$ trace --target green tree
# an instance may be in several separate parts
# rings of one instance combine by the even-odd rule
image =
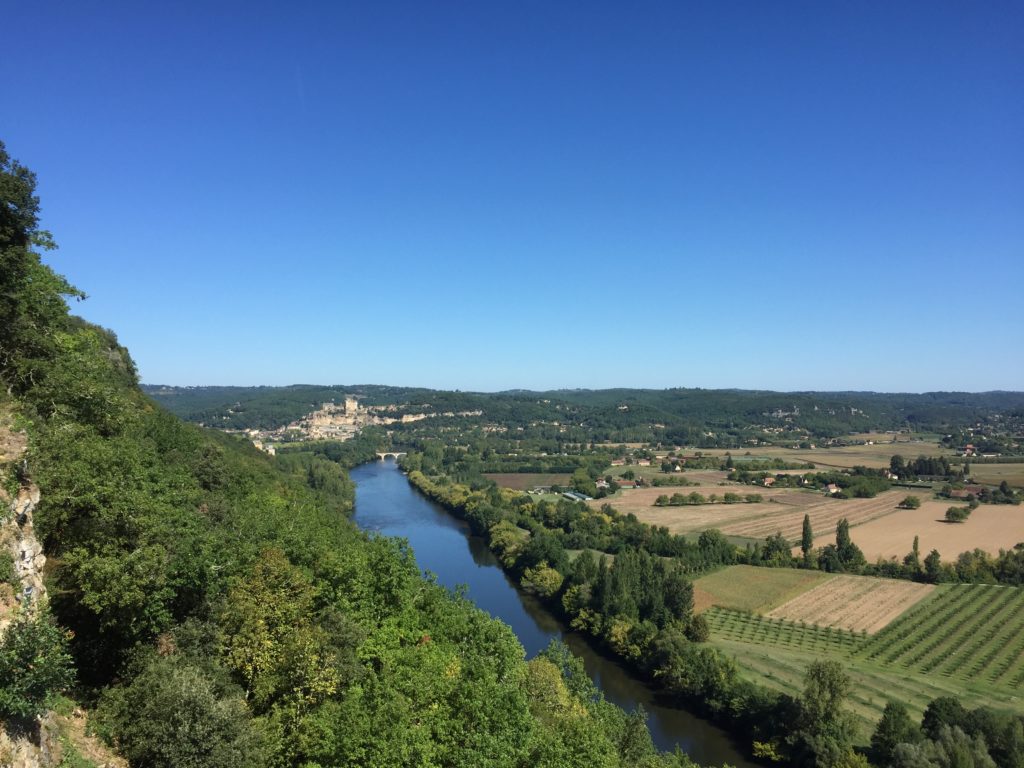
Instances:
[[[34,247],[49,249],[55,248],[50,234],[38,228],[39,201],[35,193],[36,177],[30,170],[11,158],[0,141],[0,369],[16,391],[22,391],[39,378],[39,363],[57,356],[55,333],[66,324],[67,308],[65,297],[85,298],[83,294],[42,263]]]
[[[890,464],[890,471],[901,479],[907,477],[907,469],[904,458],[900,455],[895,455],[891,457]]]
[[[59,627],[44,609],[33,615],[23,610],[7,629],[0,643],[0,717],[34,717],[49,708],[54,696],[69,687],[74,677],[72,661],[67,649],[69,637],[67,632]]]
[[[866,560],[861,550],[852,541],[849,531],[848,519],[844,518],[837,523],[836,544],[836,553],[844,570],[857,572],[866,564]]]
[[[701,643],[706,642],[710,639],[710,628],[706,619],[702,614],[694,614],[691,618],[687,626],[686,631],[687,638],[693,642]]]
[[[253,724],[239,689],[221,685],[201,669],[176,656],[168,658],[154,657],[128,685],[109,690],[99,703],[98,718],[102,729],[117,742],[120,752],[134,764],[155,768],[241,768],[268,764],[264,736]]]
[[[912,576],[917,577],[920,573],[922,567],[920,557],[919,540],[919,536],[915,535],[911,552],[905,557],[903,562],[905,567],[909,570]]]
[[[921,727],[925,734],[932,740],[938,739],[943,726],[965,728],[969,718],[969,714],[958,699],[951,697],[939,697],[930,702],[923,715]]]
[[[926,580],[931,583],[937,583],[944,580],[944,572],[942,566],[940,553],[934,549],[924,558],[924,570]]]
[[[825,768],[832,768],[849,763],[853,752],[852,747],[855,730],[852,717],[844,706],[851,688],[851,680],[839,662],[834,660],[816,660],[809,665],[804,679],[805,687],[799,702],[799,715],[794,733],[794,752],[800,764]]]
[[[891,765],[897,745],[904,743],[919,743],[923,737],[921,730],[910,718],[905,705],[901,702],[889,701],[885,707],[882,717],[876,727],[871,738],[871,759],[877,765],[883,767]]]
[[[805,514],[802,527],[801,549],[803,557],[803,562],[805,567],[810,567],[812,561],[811,557],[811,553],[813,546],[813,533],[809,514]]]

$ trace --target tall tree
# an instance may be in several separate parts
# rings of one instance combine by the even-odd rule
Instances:
[[[809,514],[805,514],[803,521],[801,545],[801,549],[803,556],[803,562],[805,567],[810,567],[811,563],[811,551],[813,547],[813,533]]]
[[[905,705],[901,702],[891,701],[888,702],[871,738],[871,758],[875,765],[885,767],[891,765],[897,745],[904,743],[915,744],[921,741],[923,736],[920,729],[910,718]]]
[[[66,296],[85,298],[83,294],[42,263],[34,248],[55,249],[50,234],[38,228],[39,201],[35,193],[36,177],[30,170],[10,157],[0,141],[0,369],[16,389],[22,389],[34,381],[34,367],[37,360],[53,358],[58,352],[53,332],[66,321]]]
[[[851,571],[858,571],[866,564],[866,560],[861,550],[852,541],[849,531],[848,519],[844,518],[837,523],[836,544],[836,552],[844,570]]]
[[[794,756],[798,765],[832,767],[848,764],[853,754],[852,745],[855,731],[852,716],[843,708],[851,688],[851,680],[839,662],[832,660],[816,660],[809,665],[804,679],[805,688],[799,702],[800,712],[793,737]]]

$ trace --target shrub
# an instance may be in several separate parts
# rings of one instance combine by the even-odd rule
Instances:
[[[0,644],[0,716],[29,718],[37,716],[47,710],[55,696],[69,687],[74,676],[71,658],[67,651],[68,633],[57,625],[48,613],[40,612],[35,616],[23,611],[8,628]]]

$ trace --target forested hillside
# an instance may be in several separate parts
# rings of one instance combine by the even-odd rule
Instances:
[[[329,401],[356,394],[368,405],[399,405],[403,413],[483,412],[478,418],[466,421],[543,433],[544,425],[554,426],[567,440],[654,441],[710,447],[734,447],[752,439],[791,441],[802,436],[818,438],[842,437],[849,433],[876,430],[901,430],[948,433],[996,420],[1003,431],[1024,432],[1024,392],[894,394],[862,392],[773,392],[742,390],[666,389],[563,390],[544,392],[467,393],[366,385],[298,386],[283,387],[143,387],[148,394],[180,417],[211,426],[237,429],[282,427]],[[396,425],[399,434],[416,434],[437,425]]]
[[[112,333],[70,316],[66,300],[83,295],[42,263],[37,251],[50,243],[39,228],[33,175],[0,149],[0,378],[30,442],[26,462],[4,470],[11,483],[36,482],[43,497],[34,520],[50,559],[50,612],[72,635],[52,632],[45,606],[32,631],[0,639],[0,661],[24,652],[38,664],[64,658],[66,642],[78,677],[68,692],[89,707],[98,731],[135,766],[686,766],[686,756],[655,754],[642,720],[604,702],[574,659],[558,646],[527,663],[511,630],[420,575],[410,550],[398,541],[364,535],[348,521],[353,489],[341,465],[313,455],[266,456],[240,440],[183,423],[141,394],[133,361]],[[0,718],[8,728],[37,728],[33,716],[69,686],[62,675],[43,688],[29,686],[32,664],[6,666],[0,685]],[[341,458],[350,464],[371,456],[376,445],[357,439]]]

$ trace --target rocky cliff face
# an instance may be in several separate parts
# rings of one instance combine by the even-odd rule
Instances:
[[[0,638],[18,611],[34,611],[46,594],[43,582],[43,569],[46,559],[34,531],[33,515],[40,501],[40,489],[30,482],[22,482],[13,499],[6,489],[0,488],[0,552],[11,558],[14,576],[13,583],[0,583]],[[4,723],[0,731],[0,766],[14,768],[45,768],[58,765],[61,758],[61,744],[54,714],[49,713],[36,723]],[[16,465],[25,449],[24,436],[1,426],[4,433],[0,442],[0,459],[9,467]]]
[[[8,501],[8,508],[0,525],[0,551],[6,552],[13,562],[16,585],[11,585],[13,601],[24,610],[34,610],[39,601],[45,597],[45,587],[43,581],[43,570],[46,560],[42,547],[35,534],[33,519],[33,514],[40,501],[40,491],[34,484],[24,483],[13,500]],[[13,609],[0,614],[0,635],[13,617]]]
[[[13,565],[13,583],[0,583],[0,639],[18,611],[36,611],[46,599],[43,571],[46,561],[42,546],[36,536],[33,517],[41,498],[40,489],[30,481],[22,481],[13,495],[6,490],[10,468],[16,467],[25,451],[26,441],[24,434],[14,431],[0,417],[0,554],[9,555]],[[58,768],[67,752],[66,745],[70,745],[76,754],[98,768],[126,768],[126,762],[112,754],[93,737],[86,734],[86,714],[76,707],[70,714],[47,713],[33,722],[18,723],[0,721],[0,768]]]

